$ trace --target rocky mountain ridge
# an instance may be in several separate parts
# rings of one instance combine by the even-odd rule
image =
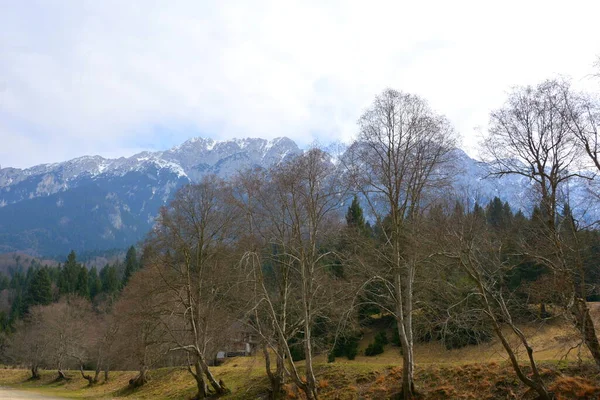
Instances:
[[[128,157],[109,159],[98,156],[86,156],[60,163],[40,165],[25,169],[7,168],[0,169],[0,253],[19,251],[42,256],[65,255],[72,249],[79,251],[92,251],[126,247],[141,240],[149,230],[160,207],[167,204],[177,189],[184,184],[199,181],[205,174],[215,174],[226,179],[238,171],[252,167],[268,168],[301,153],[301,149],[289,138],[282,137],[271,140],[252,138],[218,141],[202,138],[191,139],[180,145],[164,151],[144,152]],[[530,184],[526,178],[518,176],[507,176],[497,179],[489,179],[490,166],[473,159],[460,149],[456,149],[454,156],[456,167],[453,184],[454,196],[467,201],[472,206],[476,201],[484,205],[495,196],[509,202],[514,209],[521,209],[527,214],[536,200],[531,195]],[[578,216],[590,220],[600,215],[599,207],[589,201],[589,185],[585,182],[575,182],[570,186],[568,197]]]

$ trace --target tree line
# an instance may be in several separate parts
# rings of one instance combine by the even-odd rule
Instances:
[[[9,333],[14,331],[14,324],[28,314],[30,307],[38,305],[48,305],[59,300],[62,296],[76,295],[84,299],[98,303],[105,302],[107,298],[114,298],[119,291],[124,287],[131,276],[140,267],[135,247],[131,246],[128,250],[124,261],[106,265],[98,271],[96,267],[89,268],[77,261],[77,255],[73,250],[62,265],[54,266],[43,265],[38,262],[33,261],[27,270],[17,263],[17,268],[10,270],[8,275],[0,274],[0,291],[5,291],[6,301],[4,308],[0,313],[0,332]]]
[[[253,333],[257,351],[262,355],[272,398],[280,398],[285,384],[293,384],[308,400],[320,397],[314,357],[323,353],[331,363],[338,357],[354,358],[362,328],[376,320],[388,322],[402,358],[402,380],[397,390],[406,400],[415,396],[419,383],[414,381],[414,342],[440,340],[450,349],[496,338],[502,345],[518,378],[543,399],[552,399],[537,365],[536,352],[521,325],[535,321],[563,318],[600,368],[600,347],[587,302],[597,298],[600,281],[597,264],[600,241],[595,225],[585,225],[573,216],[568,192],[574,179],[589,183],[590,204],[597,203],[595,172],[600,172],[597,137],[600,105],[591,95],[575,91],[565,80],[550,80],[533,87],[515,87],[502,107],[491,113],[490,128],[481,150],[490,165],[490,177],[514,174],[527,178],[533,210],[514,210],[499,197],[480,205],[475,194],[456,193],[451,186],[457,170],[456,155],[457,136],[449,121],[418,96],[389,89],[379,95],[358,121],[359,136],[338,159],[317,147],[272,168],[241,171],[227,182],[211,175],[178,191],[169,205],[161,209],[155,225],[141,246],[142,254],[114,283],[109,271],[98,274],[76,265],[74,252],[56,274],[29,284],[44,302],[32,301],[14,326],[8,354],[30,367],[34,378],[39,367],[55,367],[63,380],[66,366],[76,366],[91,385],[115,368],[139,370],[130,385],[144,385],[152,368],[164,365],[185,365],[197,384],[197,399],[229,391],[212,366],[217,351],[225,348],[241,331]],[[389,338],[381,331],[367,350],[376,355]],[[526,350],[527,369],[520,363],[514,339]],[[44,296],[48,281],[56,284],[59,297]],[[51,275],[46,268],[37,273]]]

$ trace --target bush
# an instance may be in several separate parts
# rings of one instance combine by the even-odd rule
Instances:
[[[384,345],[388,344],[389,342],[385,331],[381,331],[376,335],[375,340],[375,342],[378,342]]]
[[[461,327],[456,327],[441,337],[447,350],[457,349],[471,345],[477,345],[491,340],[492,334],[490,330]]]
[[[346,355],[349,361],[350,360],[354,360],[356,356],[358,353],[358,339],[354,341],[350,342],[346,348]]]
[[[384,349],[384,346],[380,343],[375,342],[370,344],[369,344],[367,348],[365,350],[365,355],[368,356],[374,356],[383,353]]]
[[[357,334],[353,334],[346,337],[339,338],[336,343],[332,351],[333,357],[341,357],[346,356],[350,360],[354,360],[358,352],[358,347],[359,337]]]
[[[384,345],[388,343],[387,335],[386,335],[385,331],[380,331],[375,337],[374,342],[370,344],[365,351],[365,356],[374,356],[380,354],[384,352]]]

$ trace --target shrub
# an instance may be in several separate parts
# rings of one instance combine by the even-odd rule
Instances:
[[[384,352],[384,345],[388,343],[387,335],[386,335],[385,331],[380,331],[375,337],[374,342],[370,344],[365,351],[365,356],[374,356],[380,354]]]
[[[383,345],[380,343],[375,342],[370,344],[369,344],[367,348],[365,350],[365,355],[368,356],[374,356],[383,353],[384,349]]]
[[[358,347],[359,337],[356,333],[345,337],[339,338],[336,343],[332,351],[333,357],[341,357],[346,356],[350,360],[354,360],[358,352]]]
[[[378,342],[384,345],[388,344],[389,342],[385,331],[381,331],[376,335],[375,340],[375,342]]]
[[[454,329],[448,331],[441,337],[447,350],[458,349],[470,345],[476,345],[491,340],[492,334],[490,330],[486,329],[478,329],[474,327],[453,327]]]

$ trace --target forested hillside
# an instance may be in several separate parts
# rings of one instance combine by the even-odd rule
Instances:
[[[528,327],[560,326],[571,346],[560,358],[576,351],[582,362],[600,369],[600,345],[590,304],[600,297],[600,234],[595,226],[575,217],[569,193],[571,180],[584,179],[592,190],[600,167],[596,150],[600,105],[584,93],[574,91],[566,81],[550,80],[533,87],[515,87],[502,107],[492,112],[489,133],[481,148],[488,160],[490,176],[517,176],[528,184],[523,188],[534,206],[527,214],[498,195],[487,202],[474,201],[470,194],[454,191],[457,135],[449,122],[418,96],[389,89],[379,95],[358,121],[359,137],[339,159],[316,146],[267,168],[249,168],[224,179],[208,173],[197,183],[181,186],[167,206],[160,209],[155,225],[138,248],[130,247],[123,262],[87,270],[73,251],[60,266],[31,267],[2,278],[4,361],[28,366],[33,380],[39,378],[41,367],[57,370],[57,380],[73,379],[66,370],[77,368],[90,385],[109,380],[111,370],[138,370],[137,376],[128,382],[132,389],[145,386],[156,367],[185,366],[196,384],[196,398],[227,394],[231,389],[215,367],[229,356],[262,355],[271,398],[280,398],[290,391],[303,398],[317,399],[324,388],[315,360],[326,358],[329,363],[356,359],[360,342],[368,341],[360,356],[379,356],[391,342],[399,355],[389,391],[406,399],[418,397],[423,376],[415,373],[417,343],[438,343],[451,350],[495,342],[519,384],[541,399],[551,399],[556,386],[540,363],[537,334]],[[599,202],[594,192],[589,192],[589,205]]]

